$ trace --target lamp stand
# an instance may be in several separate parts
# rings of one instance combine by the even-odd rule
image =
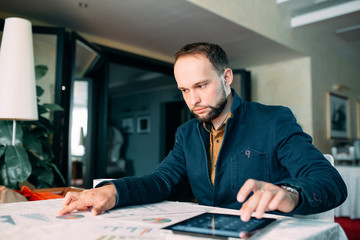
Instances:
[[[16,127],[16,121],[17,120],[13,119],[13,126],[12,141],[12,145],[15,146],[15,141]]]

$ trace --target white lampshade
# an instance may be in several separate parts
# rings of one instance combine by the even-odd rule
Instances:
[[[32,33],[31,22],[27,20],[19,18],[7,18],[5,21],[0,51],[0,119],[19,120],[38,120],[35,75]]]

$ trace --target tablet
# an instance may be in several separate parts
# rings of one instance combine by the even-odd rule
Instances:
[[[210,236],[212,237],[217,236],[221,238],[235,237],[236,238],[249,237],[257,231],[263,228],[271,223],[277,219],[267,218],[258,219],[253,217],[247,222],[243,222],[238,215],[219,214],[213,213],[204,213],[188,219],[166,227],[164,229],[172,230],[175,233],[184,233],[195,235],[199,235],[198,234]]]

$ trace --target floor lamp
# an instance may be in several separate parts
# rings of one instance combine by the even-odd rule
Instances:
[[[33,44],[31,22],[24,19],[12,17],[5,19],[5,23],[3,33],[0,51],[0,119],[13,121],[12,138],[12,145],[15,146],[16,124],[16,120],[25,121],[38,120],[37,102],[34,63]]]

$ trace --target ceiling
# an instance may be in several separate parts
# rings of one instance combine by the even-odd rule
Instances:
[[[0,0],[1,11],[19,16],[52,24],[82,33],[97,36],[150,52],[156,53],[168,59],[172,59],[173,54],[182,46],[187,43],[197,41],[208,41],[220,44],[228,54],[230,62],[234,60],[243,67],[253,66],[300,57],[302,55],[276,42],[210,12],[184,0],[50,0],[33,0],[29,1],[17,0],[6,1]],[[359,29],[343,34],[335,34],[336,30],[360,24],[360,0],[347,1],[341,0],[272,0],[277,2],[281,11],[288,11],[292,16],[292,23],[301,17],[312,19],[293,26],[294,31],[300,31],[318,39],[321,43],[329,45],[333,49],[360,64],[360,52]],[[318,12],[322,17],[325,13],[321,10],[331,8],[337,13],[327,18],[305,17],[310,13]],[[347,11],[342,10],[344,4],[352,4]]]
[[[355,62],[360,65],[360,0],[276,0],[280,8],[282,8],[290,12],[291,16],[292,16],[290,24],[294,31],[310,36],[334,50],[345,57]]]

